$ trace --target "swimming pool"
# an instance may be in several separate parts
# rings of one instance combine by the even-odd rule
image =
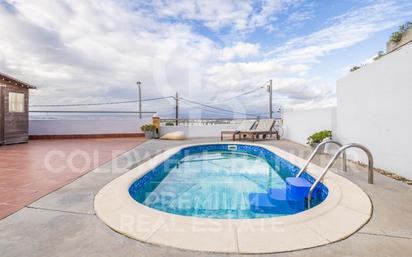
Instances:
[[[294,178],[300,169],[263,147],[239,144],[212,144],[193,146],[184,148],[166,160],[133,183],[129,188],[129,194],[138,202],[149,207],[165,212],[179,215],[219,219],[249,219],[275,217],[298,213],[305,210],[305,197],[292,197],[289,193],[290,187],[289,178]],[[314,205],[318,204],[326,198],[328,190],[323,184],[319,184],[314,193]],[[310,186],[314,180],[310,175],[303,173],[302,180]]]
[[[363,190],[348,180],[332,172],[326,174],[316,194],[321,202],[314,208],[295,210],[302,207],[302,202],[293,197],[285,197],[289,186],[296,182],[293,177],[301,166],[305,165],[305,160],[278,147],[244,142],[232,145],[220,141],[200,144],[184,145],[169,148],[141,163],[136,167],[118,177],[103,187],[94,197],[94,207],[96,215],[109,227],[119,233],[144,242],[189,250],[228,253],[272,253],[290,251],[324,245],[344,239],[360,229],[372,216],[372,203]],[[181,205],[170,205],[174,199],[166,196],[164,204],[156,206],[156,198],[149,201],[148,197],[163,191],[163,185],[172,178],[178,182],[188,178],[185,184],[194,182],[194,188],[190,189],[177,182],[181,187],[168,188],[179,194],[188,195],[188,202],[178,201]],[[225,203],[220,206],[203,211],[203,206],[216,206],[211,204],[193,205],[194,201],[202,203],[209,199],[207,192],[219,195],[244,195],[233,200],[223,200],[219,198],[211,202]],[[302,177],[310,184],[324,169],[311,163]],[[218,176],[224,168],[209,171],[213,187],[209,185],[202,191],[206,176],[198,176],[201,169],[203,174],[216,165],[226,167],[225,180]],[[232,186],[232,181],[238,183],[240,174],[253,179],[253,183],[246,179],[241,181],[242,186]],[[268,168],[266,173],[257,169],[241,168],[245,166]],[[201,167],[202,169],[185,168],[185,172],[181,171],[185,167]],[[199,200],[195,195],[204,195]],[[202,207],[196,210],[191,207]],[[143,192],[146,197],[139,196]],[[284,210],[294,210],[290,212]]]

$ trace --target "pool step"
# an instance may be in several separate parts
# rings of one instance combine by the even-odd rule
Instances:
[[[250,209],[254,212],[261,213],[284,214],[291,214],[305,210],[305,199],[300,199],[300,200],[288,198],[286,189],[270,189],[268,193],[253,193],[249,194],[249,199]]]
[[[253,212],[260,213],[278,213],[282,211],[284,209],[288,209],[290,208],[286,205],[285,207],[286,202],[280,202],[274,203],[267,193],[250,193],[249,196],[249,200],[250,208]]]
[[[258,213],[268,213],[289,214],[299,212],[305,210],[305,201],[309,191],[312,184],[304,178],[288,177],[290,178],[286,178],[286,189],[278,189],[272,188],[266,193],[253,193],[249,194],[249,202],[251,210]]]
[[[304,200],[307,196],[312,185],[312,183],[311,183],[305,179],[300,177],[299,178],[295,177],[290,177],[286,178],[286,194],[288,199],[297,200]]]

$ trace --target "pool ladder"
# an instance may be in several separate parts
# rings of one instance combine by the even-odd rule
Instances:
[[[336,141],[330,140],[320,143],[314,150],[305,164],[296,176],[296,177],[300,177],[301,175],[319,151],[321,147],[327,144],[333,143],[341,147],[338,150],[333,156],[320,175],[315,181],[312,185],[308,193],[307,198],[307,205],[309,209],[311,207],[312,195],[313,192],[316,187],[324,177],[328,171],[332,166],[335,162],[339,156],[339,155],[343,153],[343,170],[347,172],[347,157],[345,151],[349,148],[358,148],[364,151],[368,158],[368,183],[373,185],[373,157],[369,149],[364,146],[360,144],[355,143],[351,143],[343,146],[342,144]]]

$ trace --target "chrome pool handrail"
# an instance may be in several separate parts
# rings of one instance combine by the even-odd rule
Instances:
[[[363,150],[367,155],[368,159],[368,182],[369,184],[373,184],[373,157],[369,149],[364,146],[360,144],[354,143],[350,143],[338,149],[338,150],[326,166],[321,174],[316,180],[311,187],[308,194],[307,201],[307,205],[309,209],[311,206],[312,194],[314,190],[321,180],[323,179],[327,172],[334,163],[340,154],[349,148],[359,148]]]
[[[317,146],[312,153],[305,164],[301,169],[296,176],[296,177],[300,177],[301,175],[305,170],[316,155],[321,147],[329,143],[332,143],[337,145],[341,147],[343,146],[342,144],[336,141],[332,140],[328,140],[328,141],[321,142],[321,143],[317,145]],[[342,163],[344,172],[345,171],[347,171],[347,159],[346,152],[343,152],[343,163]]]

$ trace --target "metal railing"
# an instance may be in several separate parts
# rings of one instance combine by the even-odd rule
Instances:
[[[312,153],[305,164],[301,169],[296,176],[296,177],[300,177],[301,175],[305,170],[316,155],[322,147],[326,145],[327,144],[331,144],[329,143],[335,144],[341,147],[342,147],[342,144],[338,142],[333,140],[329,140],[329,141],[322,142],[319,144],[317,146]],[[342,166],[344,171],[347,171],[347,159],[346,152],[343,152],[343,161]]]
[[[354,143],[351,143],[346,145],[339,148],[339,149],[332,158],[326,166],[321,174],[316,180],[311,187],[308,194],[307,201],[307,205],[309,209],[311,206],[312,194],[314,190],[319,183],[323,179],[327,172],[334,163],[338,157],[341,153],[346,151],[346,149],[351,148],[358,148],[362,150],[367,154],[368,160],[368,182],[369,184],[373,184],[373,157],[369,149],[362,145]]]

